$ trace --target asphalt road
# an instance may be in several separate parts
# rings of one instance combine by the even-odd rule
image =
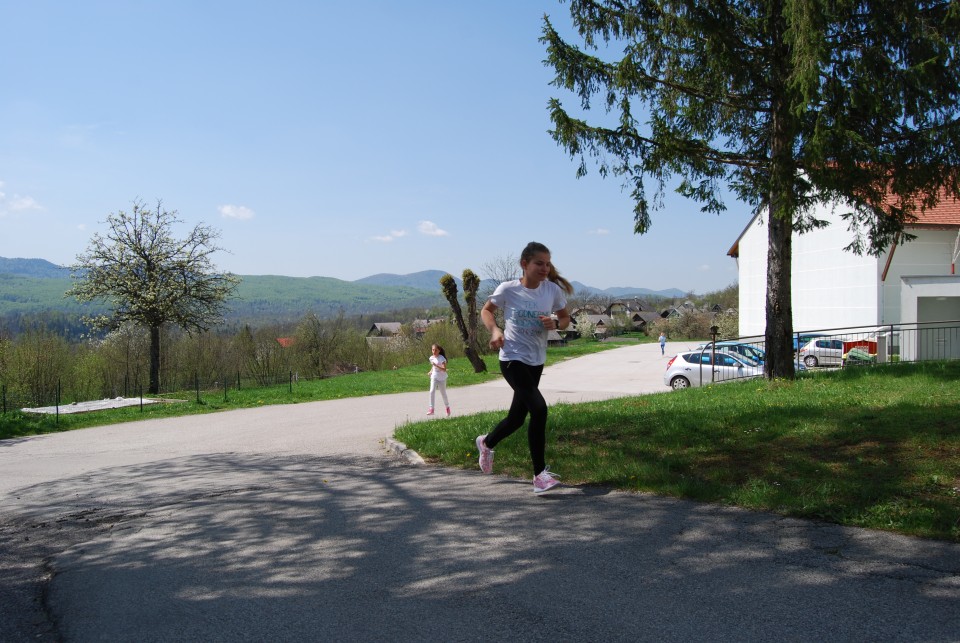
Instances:
[[[0,640],[132,641],[395,640],[513,640],[960,641],[960,546],[652,496],[570,486],[535,497],[530,481],[412,464],[389,447],[387,438],[398,424],[423,417],[428,401],[425,392],[264,408],[118,425],[0,443]],[[666,361],[655,344],[626,347],[549,367],[541,385],[549,400],[574,402],[667,390],[661,380]],[[504,408],[510,393],[503,382],[449,390],[454,414]]]

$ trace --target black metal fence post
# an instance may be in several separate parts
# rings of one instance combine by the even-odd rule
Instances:
[[[58,427],[59,424],[59,408],[61,400],[61,381],[58,377],[57,385],[55,402],[56,416],[55,422]]]
[[[201,403],[200,393],[199,380],[199,376],[197,372],[195,372],[195,381],[196,399],[198,404]]]
[[[711,337],[711,382],[715,382],[715,374],[717,373],[716,358],[716,344],[719,327],[715,325],[710,327]]]

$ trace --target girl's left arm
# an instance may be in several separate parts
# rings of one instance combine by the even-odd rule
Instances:
[[[570,316],[568,312],[565,307],[555,311],[557,318],[556,324],[557,330],[564,330],[570,326],[571,320]]]

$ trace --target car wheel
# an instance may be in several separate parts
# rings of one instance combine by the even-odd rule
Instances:
[[[818,365],[818,361],[816,357],[812,355],[804,357],[804,364],[809,368],[813,368]]]
[[[690,381],[686,378],[682,376],[676,376],[671,380],[670,384],[673,390],[678,390],[688,388],[690,387]]]

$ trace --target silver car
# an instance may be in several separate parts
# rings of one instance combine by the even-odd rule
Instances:
[[[816,338],[809,341],[801,347],[797,358],[804,363],[807,367],[812,368],[819,366],[835,365],[839,367],[842,363],[843,349],[843,341],[839,339],[823,338]]]
[[[741,342],[731,341],[721,341],[716,344],[716,352],[723,352],[736,353],[762,365],[765,360],[765,352],[761,349],[753,345]],[[712,341],[696,346],[697,349],[704,349],[711,350],[713,346]]]
[[[724,352],[713,353],[709,350],[698,350],[679,353],[669,361],[664,376],[664,384],[675,390],[744,378],[760,376],[764,373],[763,366],[740,355]]]

